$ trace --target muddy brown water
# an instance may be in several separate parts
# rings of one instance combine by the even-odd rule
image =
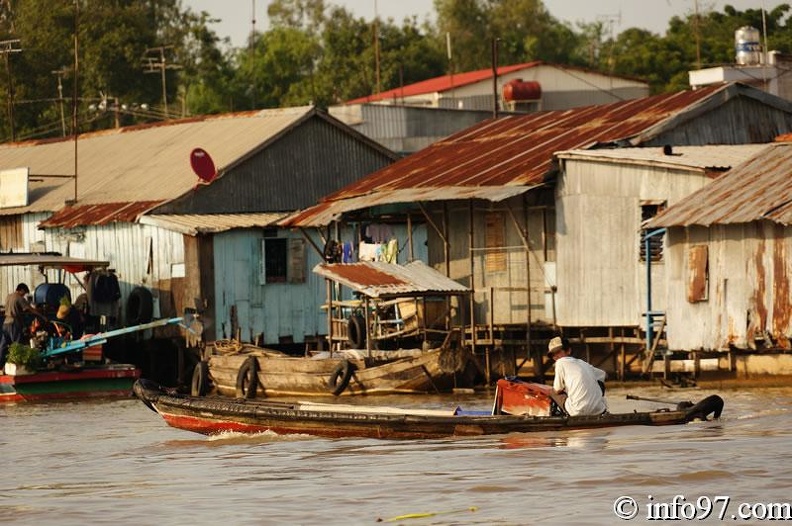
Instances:
[[[403,524],[407,525],[502,524],[511,525],[657,523],[656,517],[676,513],[679,522],[759,524],[767,521],[743,519],[738,513],[769,513],[770,505],[792,501],[792,475],[788,457],[792,447],[792,388],[743,388],[683,390],[621,386],[607,392],[611,411],[643,410],[663,406],[659,403],[627,400],[625,395],[694,401],[714,392],[726,399],[722,420],[661,428],[638,427],[434,440],[390,441],[271,435],[206,437],[171,428],[136,399],[0,406],[0,449],[3,458],[0,485],[0,523],[34,525],[132,524],[139,525],[264,525]],[[461,395],[368,397],[364,403],[440,408],[459,405],[473,409],[489,409],[491,392]],[[631,505],[631,498],[638,513],[631,521],[619,518],[616,511],[629,514]],[[704,520],[699,520],[710,502],[712,510]]]

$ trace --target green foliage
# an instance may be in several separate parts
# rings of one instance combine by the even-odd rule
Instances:
[[[23,366],[30,371],[34,371],[42,364],[42,359],[39,351],[38,350],[18,342],[14,342],[9,347],[7,361],[9,363],[15,364],[19,366]]]
[[[19,39],[22,52],[8,54],[8,68],[0,68],[0,140],[61,136],[72,133],[72,95],[78,95],[78,127],[82,131],[190,115],[311,104],[323,107],[442,75],[492,67],[492,42],[497,41],[498,64],[505,65],[539,60],[564,65],[581,66],[605,73],[646,80],[654,93],[688,88],[688,70],[734,62],[734,30],[745,25],[767,29],[769,48],[792,53],[792,28],[789,4],[780,4],[763,15],[760,9],[691,12],[671,20],[664,35],[631,27],[614,36],[612,27],[600,21],[575,28],[554,18],[541,0],[434,0],[436,23],[409,18],[401,21],[357,18],[348,11],[323,0],[273,0],[268,5],[269,30],[251,35],[245,48],[235,49],[208,27],[215,21],[205,12],[196,13],[182,6],[181,0],[78,0],[0,0],[0,40]],[[79,61],[76,90],[74,70],[75,26]],[[446,37],[451,41],[452,59],[447,58]],[[13,120],[7,102],[13,96]]]

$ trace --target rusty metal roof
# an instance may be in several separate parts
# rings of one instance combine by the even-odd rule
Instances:
[[[683,170],[687,169],[699,171],[704,170],[726,171],[752,157],[767,147],[767,144],[749,144],[742,145],[674,146],[670,153],[665,153],[663,147],[646,147],[588,150],[573,150],[558,152],[555,156],[561,159],[569,159],[652,166]]]
[[[127,203],[112,203],[89,205],[75,205],[64,208],[39,224],[41,228],[59,227],[68,228],[85,225],[104,225],[116,222],[133,222],[142,214],[158,206],[163,201],[142,201]]]
[[[480,199],[497,202],[525,193],[538,185],[533,186],[469,187],[454,187],[399,189],[388,192],[381,192],[363,196],[329,202],[324,206],[313,207],[311,217],[300,223],[302,227],[326,225],[340,218],[344,213],[370,207],[400,203],[424,202],[471,199]],[[282,223],[289,225],[290,218],[285,216]]]
[[[690,195],[654,218],[647,224],[651,228],[680,226],[748,223],[753,221],[766,220],[786,225],[792,224],[792,143],[774,143],[761,151],[755,156],[722,176],[698,191]]]
[[[468,288],[442,274],[421,261],[414,261],[405,265],[392,264],[381,262],[361,262],[346,264],[319,264],[312,270],[317,274],[347,287],[354,291],[372,298],[423,295],[457,295],[469,292]]]
[[[640,145],[685,120],[694,118],[710,100],[720,105],[741,94],[760,97],[761,91],[738,84],[723,84],[699,89],[630,100],[609,104],[520,115],[511,115],[488,120],[455,134],[378,171],[326,197],[318,204],[291,216],[281,223],[285,226],[317,226],[316,216],[328,217],[328,209],[341,200],[365,196],[372,200],[379,195],[405,189],[504,186],[531,186],[542,184],[551,166],[554,153],[563,150],[591,148],[599,144]],[[359,202],[360,207],[367,207],[365,198]]]
[[[108,205],[116,203],[166,202],[194,189],[199,180],[191,168],[190,153],[197,147],[203,148],[211,155],[220,178],[227,170],[303,119],[319,112],[310,106],[199,117],[102,131],[80,135],[76,141],[77,157],[77,205]],[[66,201],[74,199],[75,143],[73,139],[50,139],[17,143],[0,144],[0,170],[23,167],[30,168],[29,190],[30,204],[26,207],[0,209],[0,216],[30,212],[53,212],[64,208]],[[84,209],[69,214],[85,213]]]
[[[93,260],[64,256],[57,253],[4,253],[0,255],[0,266],[29,266],[49,268],[64,269],[71,272],[78,272],[89,269],[109,266],[109,262],[102,260]]]
[[[267,227],[273,225],[287,214],[281,213],[251,213],[249,214],[213,214],[195,215],[191,214],[179,215],[164,214],[160,215],[144,215],[139,220],[140,224],[155,226],[193,236],[199,234],[224,232],[229,230],[242,228]]]

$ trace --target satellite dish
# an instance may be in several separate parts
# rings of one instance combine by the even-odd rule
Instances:
[[[190,155],[190,163],[193,170],[202,181],[208,183],[212,181],[217,175],[216,169],[213,161],[209,154],[201,148],[195,148]]]

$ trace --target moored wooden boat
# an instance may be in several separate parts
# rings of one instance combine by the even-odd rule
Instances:
[[[72,400],[92,398],[127,397],[131,395],[133,382],[140,377],[140,370],[130,364],[99,364],[65,370],[39,371],[29,374],[0,374],[0,403],[57,400]]]
[[[327,437],[360,437],[397,439],[453,437],[595,428],[635,425],[661,426],[686,423],[702,416],[701,404],[707,401],[707,413],[715,413],[719,417],[723,404],[722,399],[714,395],[697,404],[697,408],[599,415],[595,416],[547,416],[492,414],[497,411],[465,412],[458,408],[446,411],[304,402],[287,402],[264,400],[231,399],[224,397],[197,397],[181,395],[141,378],[133,387],[135,395],[173,427],[208,435],[230,432],[255,433],[268,431],[280,434],[303,434]]]
[[[466,365],[466,358],[464,349],[439,348],[430,350],[395,350],[366,352],[347,350],[310,357],[297,357],[247,344],[239,344],[236,349],[219,351],[217,345],[206,362],[197,364],[193,376],[192,395],[202,395],[214,390],[216,394],[233,397],[311,396],[448,392],[460,385]]]

